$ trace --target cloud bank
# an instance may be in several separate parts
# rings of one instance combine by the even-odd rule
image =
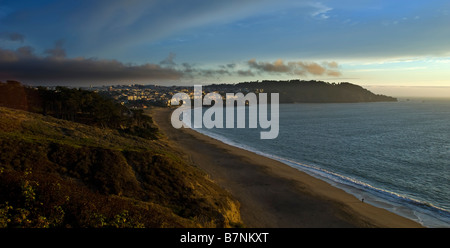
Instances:
[[[40,56],[35,54],[33,48],[28,46],[21,47],[16,50],[12,50],[0,49],[0,80],[8,80],[12,79],[27,82],[44,82],[47,84],[70,84],[97,83],[128,82],[136,80],[175,80],[182,77],[182,73],[174,69],[166,67],[156,64],[148,63],[140,65],[125,64],[116,60],[111,60],[79,57],[75,58],[67,58],[65,51],[62,47],[62,42],[57,42],[54,48],[45,50],[46,56]]]
[[[27,83],[35,84],[58,85],[115,84],[135,82],[145,83],[170,81],[170,83],[183,81],[201,81],[206,80],[211,82],[225,80],[229,78],[253,78],[257,77],[262,78],[269,75],[276,75],[282,77],[332,76],[337,77],[341,75],[338,63],[334,61],[318,63],[314,62],[296,61],[285,62],[280,59],[273,62],[260,62],[253,59],[240,63],[231,63],[209,67],[187,63],[175,63],[176,53],[171,53],[158,63],[147,63],[139,65],[133,64],[128,64],[115,60],[79,57],[67,58],[63,40],[57,40],[52,48],[45,49],[43,55],[37,55],[31,46],[22,46],[14,50],[0,49],[0,80],[17,80]]]

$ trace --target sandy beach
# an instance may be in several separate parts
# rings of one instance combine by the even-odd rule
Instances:
[[[174,129],[170,122],[171,109],[165,108],[154,108],[148,110],[156,123],[164,134],[168,143],[183,154],[184,158],[205,171],[211,179],[230,192],[241,204],[241,217],[246,227],[260,227],[279,228],[302,227],[306,228],[321,227],[327,228],[364,227],[399,228],[416,228],[422,226],[418,223],[385,210],[362,202],[352,195],[325,182],[282,163],[223,143],[190,129]]]

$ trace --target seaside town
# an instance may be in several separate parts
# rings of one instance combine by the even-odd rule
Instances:
[[[174,94],[178,92],[182,92],[189,91],[185,88],[177,87],[178,86],[169,87],[153,85],[129,84],[131,85],[126,85],[104,86],[92,88],[90,89],[92,90],[106,96],[110,97],[124,105],[134,108],[146,108],[150,106],[170,106],[170,100]]]
[[[170,101],[175,94],[181,92],[188,94],[193,99],[194,90],[194,86],[168,86],[152,85],[131,84],[127,85],[102,86],[84,88],[93,91],[105,96],[112,98],[116,101],[131,108],[140,109],[145,109],[151,106],[159,106],[163,107],[171,105]],[[251,91],[247,88],[234,88],[233,85],[222,85],[224,84],[216,85],[211,85],[203,86],[202,95],[204,95],[210,92],[216,92],[223,96],[227,93],[232,92],[241,92],[245,94]],[[258,89],[257,92],[263,92],[263,89]]]

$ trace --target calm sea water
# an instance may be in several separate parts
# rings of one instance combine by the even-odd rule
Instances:
[[[198,131],[229,144],[273,158],[327,181],[334,185],[343,189],[368,203],[384,208],[417,221],[428,227],[450,227],[450,100],[420,100],[402,101],[391,103],[308,104],[280,104],[280,130],[278,138],[273,140],[259,140],[261,129],[198,129]]]

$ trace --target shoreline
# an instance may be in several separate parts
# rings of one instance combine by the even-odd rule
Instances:
[[[172,109],[166,108],[153,108],[148,110],[169,144],[184,154],[184,158],[206,172],[213,181],[230,192],[241,203],[241,217],[246,227],[371,227],[394,228],[416,228],[423,227],[419,223],[378,207],[363,202],[351,194],[324,181],[276,160],[233,146],[229,145],[190,129],[176,129],[171,126],[170,117]]]

